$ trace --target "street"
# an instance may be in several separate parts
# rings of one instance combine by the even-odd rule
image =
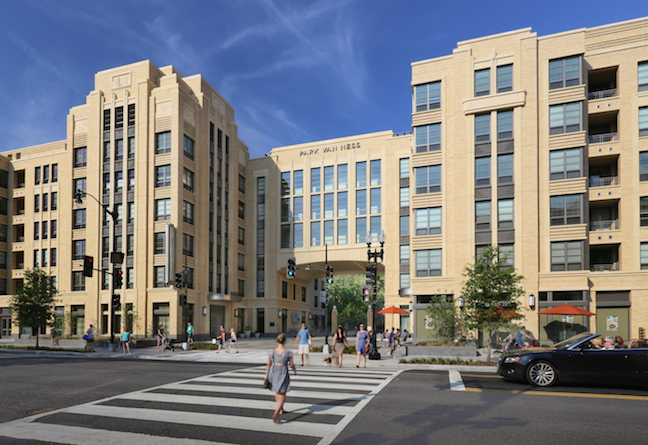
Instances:
[[[227,443],[246,444],[385,444],[408,443],[486,444],[607,443],[611,441],[644,443],[643,414],[648,404],[648,393],[637,389],[576,387],[534,388],[528,385],[506,382],[491,372],[376,368],[358,369],[352,366],[341,369],[319,366],[298,367],[298,376],[292,376],[282,425],[275,425],[270,418],[274,408],[274,394],[261,387],[265,367],[254,364],[182,362],[166,360],[132,360],[0,354],[3,400],[0,410],[0,444],[90,443],[187,444]]]

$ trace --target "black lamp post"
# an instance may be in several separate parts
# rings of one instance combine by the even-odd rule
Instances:
[[[377,261],[379,257],[384,262],[384,244],[386,239],[384,231],[382,231],[379,237],[380,247],[380,251],[375,250],[371,252],[372,237],[370,232],[367,232],[366,238],[368,259],[369,263],[373,259],[374,264],[367,267],[368,271],[371,267],[373,271],[373,279],[367,280],[367,284],[373,284],[372,314],[372,336],[371,343],[373,344],[373,348],[369,355],[369,360],[380,360],[381,356],[376,347],[376,323],[377,289],[378,280],[377,277]]]

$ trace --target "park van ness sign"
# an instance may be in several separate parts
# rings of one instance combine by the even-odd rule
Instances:
[[[308,150],[300,150],[299,156],[307,156],[316,155],[321,152],[322,153],[329,153],[339,151],[350,150],[360,148],[360,142],[351,143],[338,145],[312,149]]]

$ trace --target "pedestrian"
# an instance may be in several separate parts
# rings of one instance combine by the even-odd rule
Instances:
[[[388,330],[384,330],[386,331],[382,332],[382,338],[384,342],[387,342],[388,340]]]
[[[55,347],[55,344],[56,330],[54,326],[52,326],[50,330],[50,335],[51,343],[52,347]]]
[[[85,349],[87,350],[94,351],[94,331],[92,323],[87,330],[85,336],[84,334],[83,338],[86,342]]]
[[[225,343],[226,337],[226,332],[223,326],[220,326],[219,330],[218,339],[218,350],[215,352],[219,353]]]
[[[394,352],[396,348],[395,330],[396,329],[392,327],[392,329],[389,335],[390,354],[391,358],[394,358]]]
[[[282,333],[277,336],[277,347],[268,351],[267,365],[266,370],[265,377],[269,382],[271,386],[270,388],[275,394],[276,408],[272,416],[274,423],[281,424],[280,415],[284,413],[283,408],[287,392],[290,390],[290,379],[287,366],[289,365],[293,370],[295,375],[297,375],[296,369],[291,351],[286,349],[284,345],[286,341],[286,335]]]
[[[339,368],[342,368],[342,363],[345,346],[347,347],[349,346],[346,334],[343,329],[341,325],[338,325],[336,332],[334,335],[333,358],[337,363]]]
[[[368,343],[368,334],[363,323],[359,325],[359,330],[356,335],[356,344],[355,344],[357,355],[357,361],[356,368],[359,368],[360,362],[360,357],[362,356],[364,360],[364,368],[366,368],[366,351]]]
[[[405,329],[401,335],[401,339],[400,339],[402,343],[405,343],[409,336],[408,330]]]
[[[298,352],[301,356],[301,366],[304,366],[305,357],[308,361],[308,356],[309,350],[312,345],[312,338],[310,330],[306,327],[306,323],[302,322],[301,329],[297,332],[297,336],[294,342],[298,343]]]
[[[397,328],[395,336],[395,340],[396,340],[397,347],[400,347],[401,345],[401,335],[400,328]]]
[[[368,330],[367,338],[367,342],[366,353],[369,354],[372,352],[373,348],[373,341],[372,343],[373,337],[373,332],[372,330]]]
[[[130,347],[130,335],[131,335],[130,331],[126,328],[125,327],[121,335],[121,338],[123,350],[123,354],[126,354],[126,351],[128,351],[128,354],[131,354]]]
[[[194,328],[191,322],[188,322],[187,332],[188,342],[189,343],[193,343],[194,341]]]
[[[162,345],[164,349],[164,344],[165,343],[163,343],[166,336],[165,330],[163,324],[160,324],[158,329],[157,332],[157,351],[160,352],[160,345]]]
[[[236,347],[236,353],[240,352],[239,351],[237,343],[237,336],[235,331],[233,327],[230,330],[230,340],[228,345],[227,346],[227,352],[229,353],[231,349],[232,345]]]

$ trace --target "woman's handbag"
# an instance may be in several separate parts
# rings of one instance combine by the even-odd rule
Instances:
[[[266,378],[263,383],[264,388],[271,389],[272,387],[272,386],[269,380]]]

